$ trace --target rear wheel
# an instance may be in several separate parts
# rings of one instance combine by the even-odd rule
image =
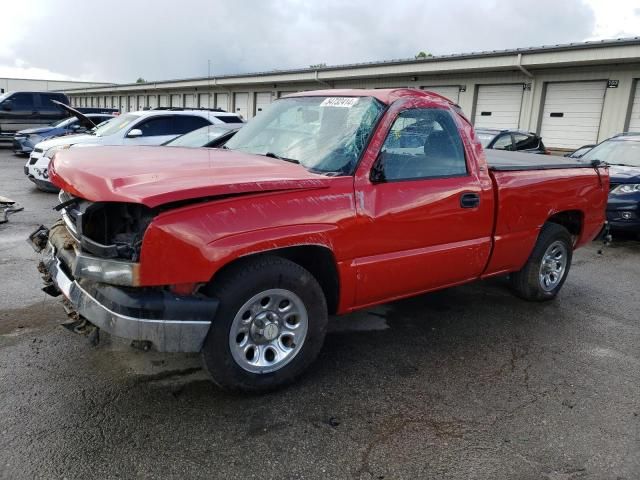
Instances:
[[[548,223],[543,226],[535,246],[525,266],[519,271],[510,275],[511,283],[516,293],[524,299],[534,301],[545,301],[555,298],[565,282],[571,265],[573,248],[572,238],[567,229],[560,225],[553,223]]]
[[[264,391],[273,389],[294,381],[315,360],[323,343],[328,319],[326,302],[322,289],[314,277],[300,265],[283,258],[272,256],[265,256],[241,261],[226,271],[209,286],[207,293],[220,300],[220,305],[203,348],[204,362],[215,383],[227,390]]]

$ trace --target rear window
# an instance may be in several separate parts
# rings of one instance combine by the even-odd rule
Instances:
[[[231,115],[227,115],[225,116],[215,116],[215,118],[225,123],[243,123],[243,120],[238,117],[239,116]]]

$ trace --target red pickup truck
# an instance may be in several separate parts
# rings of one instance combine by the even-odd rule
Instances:
[[[599,165],[579,164],[570,159],[484,151],[472,127],[456,105],[436,94],[409,89],[385,90],[334,90],[298,93],[279,100],[242,128],[224,149],[189,149],[170,147],[101,147],[58,151],[50,169],[51,181],[61,188],[59,209],[63,218],[49,230],[43,227],[32,235],[33,244],[46,251],[41,267],[49,294],[63,294],[78,331],[96,328],[160,351],[202,351],[206,366],[216,383],[227,389],[259,391],[278,387],[298,377],[318,355],[324,340],[328,315],[347,313],[377,304],[498,275],[509,274],[515,292],[526,300],[540,301],[555,298],[567,277],[574,249],[593,240],[603,227],[609,182],[607,169]]]

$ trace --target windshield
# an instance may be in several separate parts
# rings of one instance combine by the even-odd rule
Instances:
[[[139,118],[139,115],[131,114],[126,114],[118,116],[112,119],[106,123],[104,123],[93,131],[95,135],[100,137],[112,135],[124,129],[131,124],[131,123]]]
[[[485,133],[476,132],[476,136],[480,141],[482,145],[482,146],[486,148],[495,137],[495,134]]]
[[[192,147],[202,147],[206,146],[211,142],[235,129],[232,129],[209,125],[185,134],[165,144],[167,146]]]
[[[629,166],[640,167],[640,141],[616,140],[608,140],[596,146],[580,158],[581,160],[588,162],[595,160],[603,161],[612,164],[627,165]]]
[[[253,119],[244,127],[226,144],[226,148],[261,155],[266,155],[290,160],[298,162],[308,169],[320,172],[332,172],[344,174],[352,173],[375,125],[384,109],[384,105],[372,97],[295,97],[282,99],[275,102],[262,113]]]

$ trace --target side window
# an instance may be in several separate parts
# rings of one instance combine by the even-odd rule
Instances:
[[[132,127],[135,129],[141,129],[143,137],[154,136],[170,135],[174,134],[173,120],[173,116],[157,116],[159,117],[154,117],[142,122]]]
[[[211,124],[208,120],[202,117],[198,116],[183,115],[181,116],[174,116],[174,130],[171,134],[182,134],[190,132],[194,130]]]
[[[449,111],[438,109],[411,109],[403,112],[397,117],[389,132],[372,173],[378,181],[385,181],[433,178],[466,175],[467,171],[463,144],[456,124]]]
[[[493,146],[493,149],[502,150],[512,150],[513,144],[512,146],[512,141],[511,134],[506,133],[500,136],[495,142]]]
[[[39,94],[40,102],[39,111],[49,114],[58,114],[62,116],[67,116],[66,111],[57,105],[51,102],[51,100],[61,101],[59,102],[65,103],[65,99],[60,97],[59,95],[42,93],[43,94]]]
[[[12,109],[15,111],[27,111],[30,113],[35,110],[34,95],[30,93],[16,93],[9,98],[12,104]]]
[[[539,147],[539,141],[537,137],[533,135],[529,135],[517,133],[513,135],[515,147],[514,150],[522,150],[535,149]]]

